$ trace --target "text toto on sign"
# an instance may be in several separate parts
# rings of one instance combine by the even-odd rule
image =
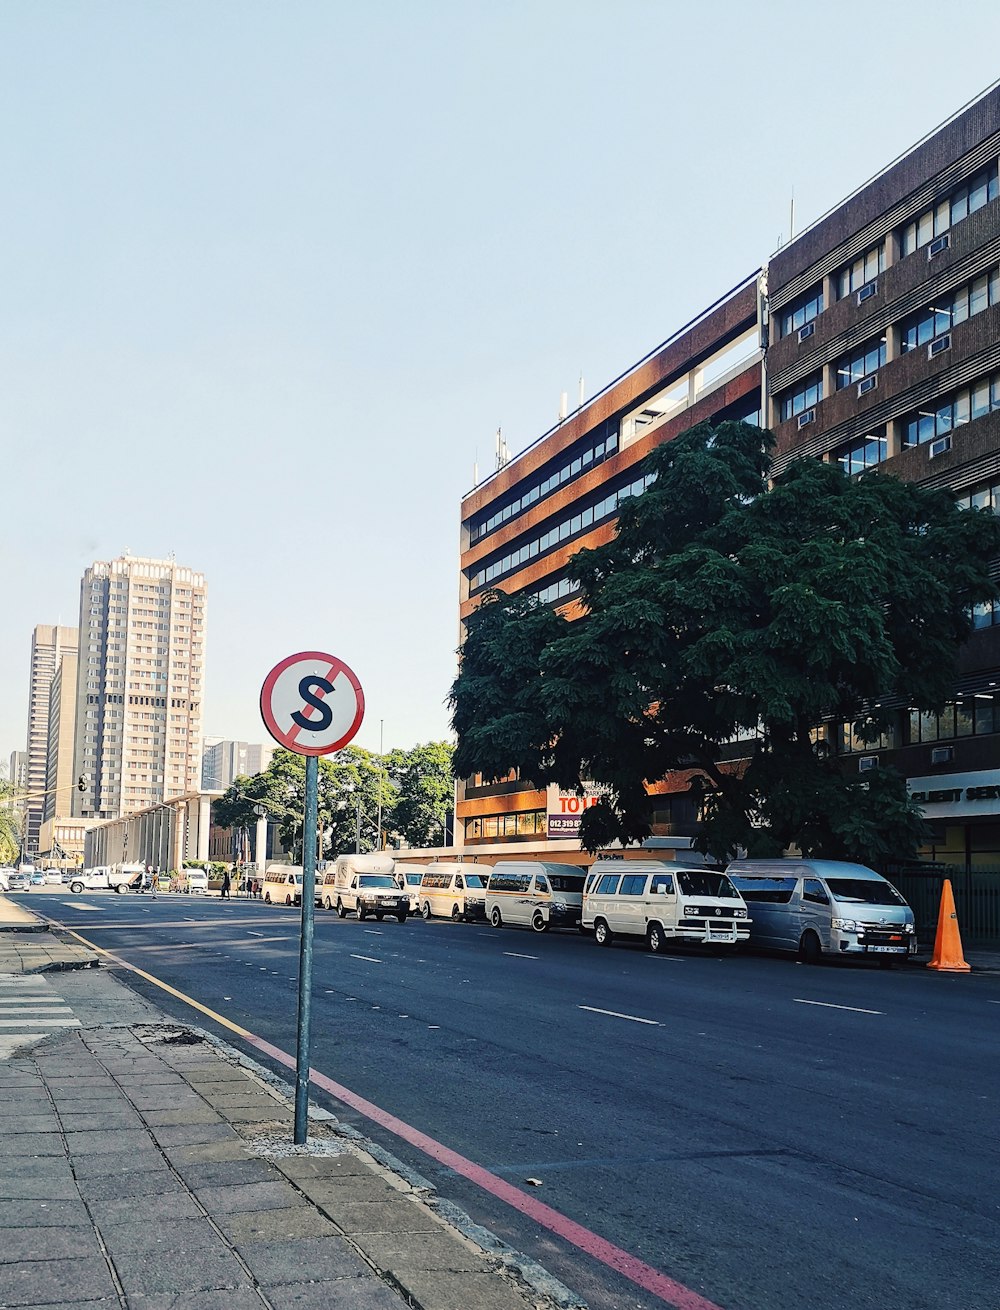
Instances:
[[[262,687],[260,701],[262,718],[270,734],[282,746],[295,753],[317,756],[333,753],[352,740],[360,727],[364,714],[364,697],[359,680],[349,667],[338,658],[323,652],[307,651],[288,656],[271,670]]]

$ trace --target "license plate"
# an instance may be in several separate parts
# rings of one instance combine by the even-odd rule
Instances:
[[[905,952],[907,948],[904,946],[880,946],[876,945],[866,947],[868,952],[881,953],[898,953]]]

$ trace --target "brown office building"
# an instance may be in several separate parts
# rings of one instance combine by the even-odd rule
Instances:
[[[649,450],[704,419],[764,421],[776,434],[776,470],[803,456],[838,462],[854,477],[875,466],[904,479],[952,489],[963,505],[1000,508],[1000,93],[995,88],[965,108],[782,249],[757,272],[472,491],[462,502],[460,618],[465,619],[488,588],[533,594],[572,613],[573,596],[566,566],[575,550],[610,539],[620,499],[643,491],[641,461]],[[962,868],[1000,866],[1000,604],[978,607],[952,702],[940,716],[899,707],[895,728],[876,749],[856,741],[847,725],[826,725],[831,745],[853,770],[894,763],[920,796],[935,835],[927,854]],[[560,860],[583,860],[574,831],[578,799],[536,789],[526,780],[470,778],[458,785],[456,845],[489,861],[534,854]],[[696,835],[698,818],[683,775],[674,775],[650,790],[652,832],[673,837]]]

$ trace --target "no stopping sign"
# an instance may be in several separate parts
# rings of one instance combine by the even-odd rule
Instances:
[[[295,753],[318,756],[335,752],[352,740],[360,727],[364,714],[364,697],[360,683],[351,669],[341,659],[323,652],[307,651],[289,656],[273,668],[265,680],[260,695],[261,714],[268,731],[281,746]]]

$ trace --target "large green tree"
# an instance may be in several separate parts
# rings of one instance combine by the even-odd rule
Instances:
[[[21,819],[19,811],[14,808],[13,796],[16,790],[4,780],[0,780],[0,866],[15,863],[20,850],[21,828]]]
[[[392,807],[388,822],[406,847],[431,847],[445,844],[447,819],[453,803],[452,745],[443,741],[433,741],[413,747],[410,751],[393,751],[385,760],[393,786]]]
[[[744,423],[695,427],[650,454],[644,469],[656,476],[644,494],[624,502],[613,541],[574,556],[570,570],[580,584],[583,616],[572,622],[530,599],[493,592],[469,619],[459,674],[452,689],[456,773],[506,774],[512,767],[536,783],[572,788],[588,780],[604,786],[604,799],[585,813],[581,837],[588,848],[647,836],[650,803],[645,786],[678,769],[692,770],[704,803],[703,847],[720,858],[743,846],[753,854],[772,854],[795,842],[805,851],[875,863],[910,855],[922,834],[921,818],[894,769],[852,775],[815,731],[823,723],[851,722],[868,742],[891,724],[893,703],[938,709],[950,693],[958,649],[970,632],[969,606],[996,594],[987,565],[1000,549],[1000,520],[986,512],[959,511],[952,496],[874,472],[849,480],[837,465],[810,459],[793,463],[769,486],[771,435]],[[721,764],[727,755],[744,757],[739,766]],[[727,745],[740,737],[750,740],[742,751]]]
[[[378,803],[380,780],[384,806],[391,801],[392,789],[387,770],[371,752],[350,744],[334,755],[318,759],[318,845],[324,859],[355,850],[360,824],[360,850],[369,851],[378,848]],[[305,757],[285,750],[276,751],[267,769],[251,777],[238,777],[214,804],[214,818],[222,827],[251,827],[257,822],[256,806],[263,805],[269,818],[278,822],[282,843],[301,862],[305,787]]]

